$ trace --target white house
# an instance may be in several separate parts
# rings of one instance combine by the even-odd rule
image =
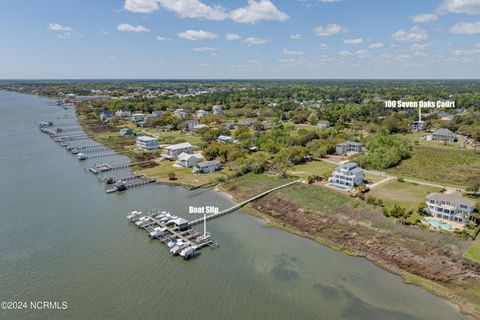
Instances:
[[[363,150],[363,145],[359,143],[350,141],[347,141],[336,145],[336,153],[340,155],[349,155],[357,153],[361,153],[365,150]]]
[[[180,118],[186,118],[188,115],[188,113],[183,110],[185,109],[179,108],[177,109],[172,113],[177,117]]]
[[[199,153],[190,154],[183,152],[177,156],[177,158],[176,163],[181,166],[186,168],[190,168],[194,166],[196,164],[200,162],[205,161],[204,160],[203,156]]]
[[[459,193],[448,194],[442,193],[432,193],[427,196],[426,204],[428,213],[433,216],[440,218],[458,222],[462,223],[466,223],[470,220],[473,220],[473,216],[472,218],[471,215],[475,208],[475,202],[471,200],[465,198]]]
[[[158,117],[162,116],[164,113],[164,111],[158,110],[157,111],[153,111],[152,114],[153,116]]]
[[[329,128],[331,125],[332,124],[328,121],[318,121],[317,126],[317,127],[322,128]]]
[[[165,150],[164,157],[168,159],[175,160],[176,160],[178,156],[182,153],[186,153],[191,154],[193,148],[191,144],[187,142],[183,143],[182,143],[169,146],[165,148]]]
[[[115,116],[120,117],[131,117],[132,113],[129,110],[121,109],[115,112]]]
[[[450,130],[445,128],[441,128],[433,132],[431,137],[433,137],[431,139],[435,141],[454,142],[456,139],[456,134],[451,131]]]
[[[215,115],[223,115],[224,113],[222,106],[218,105],[214,105],[212,108],[212,113]]]
[[[198,110],[196,113],[196,116],[199,118],[206,116],[210,113],[206,111],[201,109],[202,110]]]
[[[136,140],[136,144],[138,148],[146,150],[154,150],[159,149],[158,140],[158,139],[153,137],[147,136],[138,136]]]
[[[194,167],[193,170],[194,173],[209,173],[214,172],[220,170],[221,166],[221,162],[217,160],[212,160],[214,161],[205,161],[197,163]]]
[[[227,144],[234,143],[235,141],[233,137],[222,135],[220,135],[217,139],[218,142],[221,142]]]
[[[340,166],[335,169],[331,177],[328,179],[330,183],[338,184],[354,188],[357,185],[362,183],[364,179],[364,170],[358,167],[356,163],[350,162]]]
[[[144,121],[145,117],[146,116],[142,113],[136,113],[132,115],[132,121],[135,122],[139,122]]]

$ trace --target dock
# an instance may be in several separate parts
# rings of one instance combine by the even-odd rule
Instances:
[[[152,161],[142,161],[144,162],[128,163],[113,165],[111,165],[107,163],[103,163],[89,169],[92,173],[96,174],[104,172],[112,171],[117,170],[126,169],[136,165],[139,165],[152,163]]]

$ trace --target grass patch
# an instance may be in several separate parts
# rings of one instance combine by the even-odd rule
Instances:
[[[476,261],[480,263],[480,237],[477,237],[477,239],[473,241],[472,242],[469,247],[465,254],[465,257],[469,258]]]
[[[321,176],[327,175],[329,176],[337,166],[323,161],[311,161],[306,163],[293,166],[288,172],[288,174],[296,177],[305,178],[312,175]]]
[[[388,172],[394,175],[407,177],[449,185],[464,187],[473,179],[480,176],[480,154],[476,154],[471,150],[465,150],[437,148],[426,146],[415,146],[410,159],[404,160],[401,164],[394,168],[388,170]]]
[[[405,182],[399,182],[395,180],[390,181],[380,185],[371,190],[368,194],[376,198],[382,199],[384,205],[388,208],[392,208],[395,204],[405,208],[408,210],[413,209],[411,210],[417,209],[419,204],[425,201],[426,196],[430,193],[440,191],[439,188],[414,184]]]
[[[292,180],[282,178],[258,174],[248,174],[226,183],[221,186],[223,190],[232,194],[239,201],[247,199],[260,193],[287,183]]]

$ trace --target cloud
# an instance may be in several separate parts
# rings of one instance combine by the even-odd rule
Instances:
[[[158,36],[157,34],[156,39],[156,40],[161,41],[171,41],[172,39],[161,36]]]
[[[248,0],[247,6],[230,11],[219,5],[209,5],[204,3],[200,0],[125,0],[124,9],[130,12],[148,14],[158,11],[161,7],[168,11],[173,12],[183,18],[194,18],[210,20],[221,20],[230,19],[239,23],[249,23],[253,24],[261,20],[280,21],[285,21],[290,18],[286,13],[282,12],[269,0]]]
[[[413,44],[412,47],[412,49],[418,50],[422,50],[427,49],[431,46],[428,44]]]
[[[371,43],[369,47],[370,49],[374,49],[383,48],[384,46],[385,45],[381,42],[373,42],[375,43]]]
[[[301,35],[299,34],[292,34],[290,37],[291,40],[299,40],[301,39]]]
[[[225,39],[229,41],[233,41],[240,40],[241,38],[241,36],[237,34],[233,33],[228,33],[227,35],[226,33]]]
[[[355,53],[358,57],[364,59],[362,58],[366,58],[371,57],[371,53],[367,50],[357,50]]]
[[[342,57],[345,57],[350,56],[353,54],[349,51],[347,50],[343,50],[339,52],[338,55]]]
[[[466,14],[473,15],[480,14],[480,1],[476,0],[445,0],[440,6],[437,11],[443,14],[449,13]]]
[[[449,30],[450,33],[468,35],[479,34],[480,32],[480,21],[476,22],[460,22],[451,27]]]
[[[318,0],[319,2],[328,3],[340,2],[342,0]]]
[[[349,30],[344,26],[339,25],[334,23],[331,23],[325,26],[319,26],[314,29],[314,33],[318,36],[330,36],[341,33],[345,33]]]
[[[289,19],[289,17],[286,13],[279,11],[273,3],[269,0],[248,0],[248,5],[243,8],[239,8],[231,12],[230,17],[233,21],[240,23],[251,23],[253,24],[260,20],[281,21],[285,21]]]
[[[56,33],[57,34],[57,38],[62,39],[66,39],[71,38],[74,32],[74,29],[70,27],[61,25],[57,23],[51,23],[48,25],[48,29]]]
[[[363,43],[363,39],[359,38],[355,38],[357,39],[347,39],[343,41],[346,44],[359,44]]]
[[[179,33],[178,35],[179,37],[184,39],[193,41],[202,40],[212,40],[217,38],[218,37],[216,34],[202,30],[187,30],[187,31]]]
[[[286,49],[283,49],[281,52],[281,54],[286,55],[303,55],[303,52],[302,51],[298,51]]]
[[[247,43],[249,45],[263,45],[269,42],[269,40],[263,38],[249,37],[244,40],[244,43]]]
[[[148,14],[153,12],[159,10],[159,6],[156,0],[126,0],[124,4],[124,9],[131,12],[138,13]]]
[[[323,43],[321,44],[320,44],[319,48],[322,50],[327,50],[329,47],[327,44]]]
[[[151,30],[141,25],[132,25],[125,23],[122,24],[118,25],[117,28],[118,31],[131,32],[148,32]]]
[[[401,42],[417,42],[425,40],[429,38],[429,37],[428,33],[424,30],[416,26],[413,26],[409,31],[405,31],[402,29],[393,34],[392,37],[395,40]]]
[[[213,52],[219,49],[220,48],[204,47],[197,47],[199,48],[194,48],[193,51],[196,52]]]
[[[413,21],[415,23],[426,23],[434,21],[438,19],[438,16],[434,14],[420,14],[418,15],[414,15],[409,17],[409,19]]]

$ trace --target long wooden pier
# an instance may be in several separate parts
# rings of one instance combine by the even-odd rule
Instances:
[[[265,196],[271,193],[276,191],[287,187],[300,182],[300,180],[296,180],[286,184],[273,188],[261,193],[246,200],[240,203],[222,211],[206,216],[206,220],[211,220],[235,211],[241,208],[247,204]],[[190,224],[190,225],[194,225],[202,223],[204,220],[204,218],[200,218],[189,222],[191,223]]]

